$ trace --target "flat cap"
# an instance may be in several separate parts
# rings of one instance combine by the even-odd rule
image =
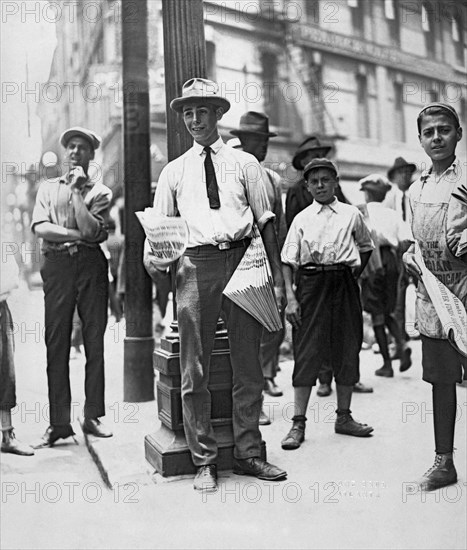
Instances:
[[[73,137],[78,136],[87,140],[91,145],[94,150],[99,148],[101,142],[101,138],[96,134],[92,131],[82,127],[77,126],[68,129],[63,132],[59,140],[61,145],[66,148],[68,141]]]
[[[337,177],[339,174],[337,166],[334,162],[329,159],[325,158],[316,158],[312,160],[305,166],[303,174],[304,178],[306,179],[309,172],[313,170],[321,168],[325,168],[329,169],[334,172]]]
[[[391,185],[388,179],[384,175],[373,173],[359,180],[360,188],[361,192],[366,190],[375,192],[385,194],[391,189]]]

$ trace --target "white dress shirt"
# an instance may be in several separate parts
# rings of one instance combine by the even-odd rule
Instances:
[[[263,179],[262,169],[256,158],[248,153],[225,145],[220,137],[211,147],[212,151],[211,156],[216,173],[220,202],[220,209],[210,209],[206,188],[206,181],[204,164],[205,154],[203,146],[195,142],[188,151],[165,166],[159,178],[154,199],[154,207],[161,215],[174,216],[178,214],[187,221],[189,232],[188,247],[238,240],[250,236],[254,221],[261,230],[268,220],[275,218],[271,211]]]
[[[291,266],[295,269],[309,263],[328,265],[333,264],[342,264],[357,268],[361,265],[359,253],[373,250],[374,246],[369,230],[365,223],[362,215],[356,206],[342,203],[335,199],[330,205],[324,205],[316,201],[295,216],[290,227],[282,250],[281,257],[282,262]]]
[[[371,228],[375,231],[375,237],[379,246],[389,246],[396,248],[404,241],[413,241],[411,231],[407,224],[404,222],[396,211],[386,207],[381,202],[369,202],[367,206],[370,223]]]

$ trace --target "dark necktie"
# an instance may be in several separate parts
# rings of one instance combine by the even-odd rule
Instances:
[[[406,198],[405,192],[403,192],[402,199],[402,215],[403,221],[406,221],[406,207],[405,196]]]
[[[217,180],[211,156],[211,147],[204,147],[204,149],[206,156],[204,164],[205,168],[207,195],[209,200],[209,204],[211,209],[220,209],[220,203]]]

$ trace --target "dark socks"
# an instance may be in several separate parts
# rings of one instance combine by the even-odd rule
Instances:
[[[454,445],[454,439],[456,412],[457,403],[456,384],[432,384],[434,431],[435,439],[436,453],[441,454],[452,453]]]
[[[375,337],[385,364],[388,364],[390,361],[387,338],[385,329],[385,325],[376,325],[378,326],[373,326]]]

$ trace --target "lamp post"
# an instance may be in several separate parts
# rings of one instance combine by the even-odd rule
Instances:
[[[150,401],[154,399],[154,374],[152,362],[154,343],[152,321],[152,283],[144,268],[142,260],[143,256],[144,233],[134,213],[145,208],[150,203],[151,191],[150,156],[150,124],[147,33],[147,1],[122,0],[122,59],[123,105],[125,220],[125,305],[126,335],[124,341],[124,400],[132,402]]]

